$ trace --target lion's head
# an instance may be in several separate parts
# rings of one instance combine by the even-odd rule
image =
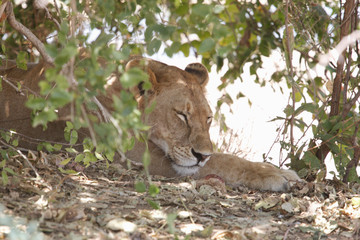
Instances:
[[[143,122],[151,127],[149,134],[149,140],[159,147],[164,152],[171,162],[173,167],[178,174],[185,175],[195,173],[200,167],[204,166],[212,153],[212,145],[209,134],[209,129],[213,116],[210,108],[204,94],[205,86],[208,81],[208,73],[206,69],[202,64],[198,63],[189,64],[184,70],[155,61],[151,60],[146,60],[144,64],[152,86],[151,90],[143,91],[140,83],[134,92],[139,103],[140,110],[144,111],[146,107],[150,106],[155,102],[155,108],[151,113],[143,115]],[[135,66],[139,66],[143,60],[136,59],[131,61],[127,64],[127,69]]]

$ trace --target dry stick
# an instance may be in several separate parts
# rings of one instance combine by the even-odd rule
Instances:
[[[21,151],[10,145],[4,142],[0,139],[0,143],[9,148],[13,149],[15,151],[24,159],[34,172],[36,176],[37,179],[41,179],[41,177],[38,173],[37,171],[28,159]]]
[[[54,61],[52,57],[49,56],[46,52],[44,44],[27,28],[22,24],[16,20],[14,14],[13,10],[13,6],[11,2],[7,2],[5,3],[6,7],[5,10],[7,17],[8,22],[10,25],[12,27],[27,38],[36,48],[46,63],[53,65]]]
[[[290,47],[290,39],[288,25],[288,8],[289,8],[288,4],[288,0],[286,2],[285,17],[285,21],[286,41],[286,46],[288,54],[288,58],[290,72],[290,76],[293,80],[293,74],[292,57],[292,53]],[[291,85],[292,87],[292,105],[293,111],[290,122],[290,137],[291,151],[291,155],[294,155],[294,138],[293,133],[294,129],[295,107],[295,101],[296,103],[295,94],[295,88],[294,83],[295,85],[294,81]]]
[[[2,80],[4,81],[13,88],[14,88],[16,92],[20,94],[21,96],[25,96],[25,94],[16,86],[4,76],[3,78],[2,76]]]
[[[7,4],[7,2],[5,2],[1,5],[0,6],[0,19],[1,17],[2,16]]]
[[[25,89],[27,93],[28,92],[29,92],[35,96],[39,96],[40,95],[28,87],[23,85],[21,85],[21,89],[14,84],[11,80],[12,79],[14,79],[10,77],[10,78],[5,75],[6,76],[2,76],[2,79],[13,88],[14,88],[16,92],[20,94],[21,96],[25,96]]]

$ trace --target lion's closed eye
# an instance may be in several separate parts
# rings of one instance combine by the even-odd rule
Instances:
[[[209,124],[209,126],[212,122],[213,116],[209,116],[207,119],[207,124]]]
[[[181,112],[176,112],[176,114],[187,126],[188,124],[188,119],[186,114]]]

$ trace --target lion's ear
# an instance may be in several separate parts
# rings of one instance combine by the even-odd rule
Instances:
[[[199,83],[202,87],[205,87],[209,80],[209,77],[208,72],[205,66],[200,63],[192,63],[186,66],[185,71],[195,76],[195,77]]]
[[[156,88],[156,87],[158,84],[156,77],[154,73],[149,66],[149,62],[150,60],[143,58],[139,58],[141,57],[130,60],[128,63],[127,62],[125,69],[126,71],[130,69],[130,68],[137,67],[141,69],[146,72],[147,72],[149,79],[152,85],[152,88]],[[136,86],[129,90],[134,94],[135,98],[137,98],[145,94],[145,90],[143,88],[143,83],[145,82],[141,82]]]

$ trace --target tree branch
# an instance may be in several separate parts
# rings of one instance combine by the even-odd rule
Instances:
[[[341,41],[338,45],[335,50],[341,50],[337,52],[338,56],[336,74],[333,85],[333,89],[330,106],[331,106],[330,111],[329,117],[331,117],[339,115],[340,108],[341,86],[343,80],[343,76],[345,57],[344,51],[348,45],[348,41],[354,40],[350,37],[354,34],[359,34],[354,32],[351,34],[350,26],[351,20],[350,22],[351,17],[349,17],[353,12],[354,5],[356,0],[347,0],[344,5],[345,10],[343,18],[344,22],[341,23],[340,36]],[[316,157],[323,163],[327,155],[331,151],[327,144],[322,144],[316,152]],[[320,58],[320,63],[324,63],[329,60],[324,60],[324,56]],[[329,56],[330,54],[325,55]]]
[[[27,28],[22,24],[16,20],[13,10],[13,6],[11,2],[10,1],[3,3],[6,5],[5,12],[6,13],[8,22],[12,28],[13,28],[28,39],[35,47],[39,52],[45,62],[52,65],[54,64],[54,61],[52,57],[48,55],[45,49],[45,47],[43,43]]]

